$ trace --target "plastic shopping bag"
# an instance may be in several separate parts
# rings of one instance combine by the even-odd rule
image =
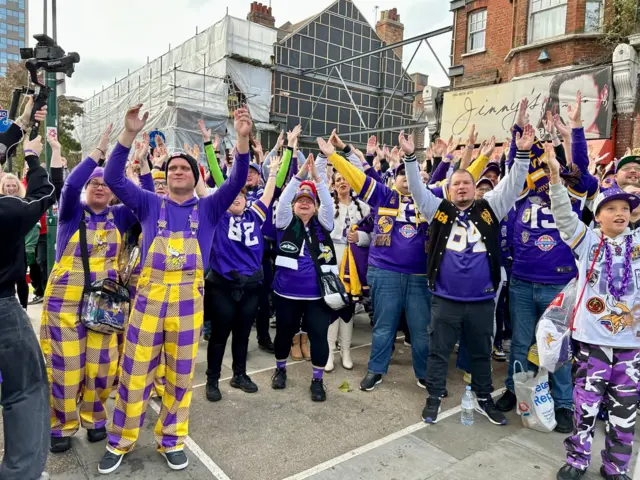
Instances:
[[[517,402],[517,412],[521,417],[524,426],[531,429],[545,433],[553,431],[556,426],[554,402],[549,389],[548,373],[545,368],[540,368],[537,376],[534,376],[534,372],[530,372],[524,371],[521,363],[517,361],[514,364],[514,371],[513,378]],[[518,366],[520,371],[516,371]]]
[[[539,365],[550,372],[554,372],[571,360],[573,355],[570,326],[576,301],[577,289],[577,282],[574,278],[567,285],[555,298],[549,305],[540,319],[536,328],[536,339],[539,361]]]

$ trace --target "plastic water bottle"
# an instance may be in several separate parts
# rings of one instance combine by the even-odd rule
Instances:
[[[461,423],[466,426],[470,426],[473,425],[474,419],[474,399],[472,391],[470,386],[467,386],[465,392],[463,393],[462,400]]]

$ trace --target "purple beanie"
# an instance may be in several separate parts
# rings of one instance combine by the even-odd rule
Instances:
[[[92,179],[97,178],[103,178],[104,176],[104,168],[102,167],[96,167],[91,174],[88,179],[86,183],[87,185]]]

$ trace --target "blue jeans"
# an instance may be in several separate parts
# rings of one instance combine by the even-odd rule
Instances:
[[[50,437],[49,387],[43,354],[34,331],[26,314],[19,304],[15,297],[0,298],[0,371],[2,378],[0,385],[5,447],[4,456],[0,465],[0,480],[38,480],[45,468],[49,447]]]
[[[512,338],[507,378],[505,384],[510,391],[514,393],[513,372],[515,361],[520,361],[526,369],[528,364],[527,357],[529,349],[535,341],[535,326],[551,301],[561,292],[565,285],[545,284],[532,283],[512,277],[510,284],[509,297],[512,328]],[[550,373],[552,381],[552,395],[556,409],[561,408],[573,409],[573,383],[571,375],[571,363],[569,362],[554,373]],[[530,371],[536,366],[529,366]]]
[[[368,365],[369,373],[386,374],[390,360],[393,346],[401,315],[404,310],[411,337],[411,346],[414,372],[417,379],[425,379],[426,373],[428,350],[428,339],[427,328],[430,322],[431,294],[427,287],[427,277],[423,276],[404,274],[374,267],[369,264],[367,276],[374,312],[374,321],[370,359]]]

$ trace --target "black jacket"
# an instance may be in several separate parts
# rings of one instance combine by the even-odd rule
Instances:
[[[0,297],[7,297],[15,295],[15,284],[17,280],[25,275],[24,267],[25,249],[25,237],[46,211],[56,201],[54,187],[50,181],[46,170],[40,166],[39,157],[31,155],[25,158],[29,166],[27,177],[27,190],[25,199],[0,195]],[[0,143],[3,143],[3,134],[0,134]]]

